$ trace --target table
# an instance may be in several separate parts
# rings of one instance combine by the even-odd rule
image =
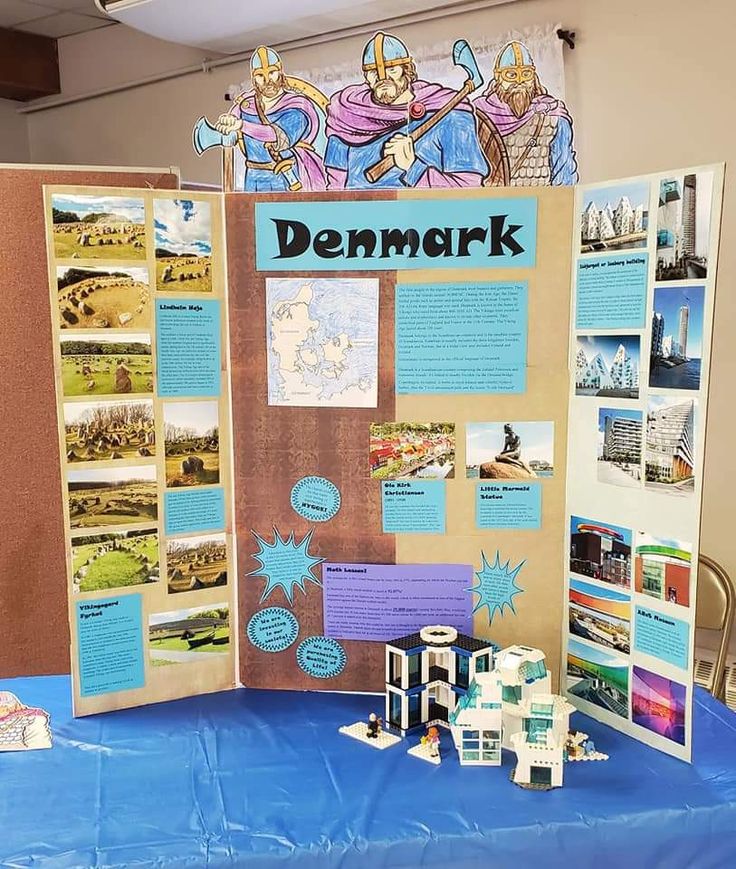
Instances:
[[[25,703],[49,710],[55,742],[53,750],[0,755],[0,866],[69,869],[73,867],[207,867],[340,867],[458,867],[462,869],[525,869],[529,867],[626,867],[712,869],[736,866],[736,716],[698,688],[694,705],[694,765],[667,757],[577,713],[571,723],[591,734],[598,748],[612,755],[608,762],[566,764],[564,789],[548,792],[525,791],[508,782],[513,755],[505,756],[503,768],[461,768],[447,733],[443,732],[441,767],[406,755],[406,743],[381,752],[339,734],[337,728],[381,711],[381,698],[365,695],[239,690],[75,720],[71,717],[69,677],[38,677],[0,681],[0,688],[15,692]]]

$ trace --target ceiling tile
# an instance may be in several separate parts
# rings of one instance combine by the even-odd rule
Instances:
[[[100,11],[95,4],[94,0],[38,0],[36,1],[60,11],[71,11],[96,17],[100,17],[106,14]]]
[[[12,28],[20,23],[48,16],[54,12],[54,10],[46,6],[22,0],[1,0],[0,5],[0,26]]]
[[[72,12],[61,12],[51,15],[46,18],[38,19],[18,26],[17,29],[54,38],[58,38],[95,29],[106,26],[111,22],[98,18]]]

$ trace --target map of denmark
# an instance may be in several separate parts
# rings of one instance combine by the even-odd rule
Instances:
[[[268,405],[374,407],[377,403],[378,308],[378,279],[269,278],[266,282],[266,305],[268,352]]]

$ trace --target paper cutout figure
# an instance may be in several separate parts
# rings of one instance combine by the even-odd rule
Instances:
[[[51,748],[52,740],[49,724],[49,714],[42,709],[24,706],[14,693],[4,691],[0,693],[0,751],[19,751]]]
[[[463,39],[456,42],[453,51],[453,63],[463,67],[469,78],[459,92],[419,79],[413,59],[406,45],[397,37],[379,32],[365,46],[362,59],[364,82],[346,87],[331,97],[327,112],[327,149],[325,157],[329,188],[420,187],[478,187],[490,171],[478,140],[472,106],[467,98],[483,81],[469,45]]]
[[[541,82],[534,60],[524,43],[511,41],[499,52],[494,67],[494,77],[484,94],[471,103],[469,99],[484,83],[471,46],[463,39],[454,42],[451,63],[465,71],[465,84],[457,91],[439,82],[429,82],[418,78],[415,60],[406,44],[394,35],[378,32],[366,43],[361,60],[363,81],[337,89],[329,98],[308,81],[285,74],[281,57],[271,48],[261,45],[250,58],[250,87],[232,86],[231,93],[242,88],[229,111],[219,116],[214,125],[201,116],[193,129],[193,143],[197,154],[216,146],[225,147],[223,188],[234,190],[233,148],[240,150],[245,168],[242,190],[253,192],[346,189],[559,185],[575,183],[578,177],[572,119],[563,101],[551,96]]]
[[[517,186],[571,185],[579,180],[573,133],[573,121],[564,102],[550,95],[539,79],[534,61],[527,47],[521,42],[511,41],[501,50],[496,60],[493,79],[483,96],[478,98],[474,104],[478,117],[500,132],[504,148],[503,159],[494,165],[490,183]]]
[[[252,91],[237,95],[229,112],[222,114],[213,127],[202,117],[197,121],[193,133],[193,143],[198,155],[212,146],[238,147],[244,155],[246,163],[244,190],[250,192],[314,191],[324,189],[326,184],[321,155],[322,148],[324,112],[328,99],[308,82],[285,74],[280,56],[271,48],[261,46],[252,54],[250,64]]]
[[[483,607],[488,609],[490,625],[497,610],[503,616],[504,607],[508,606],[515,615],[513,599],[516,594],[522,593],[523,589],[518,586],[515,581],[526,560],[522,561],[514,568],[509,570],[510,558],[503,566],[500,561],[500,554],[497,549],[494,565],[489,564],[483,551],[481,552],[482,560],[482,568],[474,574],[479,583],[468,590],[479,596],[473,610],[473,614]]]
[[[274,542],[269,542],[252,530],[252,533],[259,545],[259,551],[252,556],[259,562],[259,568],[250,572],[247,576],[263,576],[267,581],[260,602],[264,602],[276,588],[281,588],[291,606],[293,604],[294,589],[298,588],[306,595],[304,582],[311,582],[319,586],[321,582],[312,572],[314,567],[324,561],[324,558],[312,556],[308,551],[313,532],[311,531],[297,544],[293,532],[285,539],[279,533],[278,529],[274,527]]]

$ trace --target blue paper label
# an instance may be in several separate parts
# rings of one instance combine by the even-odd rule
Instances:
[[[444,534],[446,529],[446,481],[390,480],[382,482],[382,510],[383,522],[382,527],[384,533],[421,533]]]
[[[277,607],[270,607],[257,611],[249,620],[246,631],[248,638],[253,645],[264,651],[273,653],[283,651],[292,645],[298,636],[299,624],[293,613],[285,608]]]
[[[346,665],[347,657],[343,648],[336,640],[323,636],[311,636],[302,641],[297,648],[296,655],[299,667],[310,676],[323,679],[332,678],[340,674]]]
[[[535,266],[537,206],[536,197],[505,199],[463,199],[256,203],[256,260],[258,271],[362,271],[437,268],[527,268]]]
[[[542,484],[537,482],[527,483],[492,482],[476,484],[476,524],[478,528],[485,529],[489,528],[528,529],[541,527]]]
[[[165,534],[169,535],[192,532],[222,530],[225,526],[225,507],[224,488],[218,487],[205,489],[166,491],[164,496],[165,510]]]
[[[648,254],[644,252],[623,252],[597,257],[586,257],[578,260],[576,282],[576,327],[600,329],[643,328],[645,323],[648,265]]]
[[[329,480],[323,477],[315,476],[308,476],[299,480],[292,489],[290,499],[292,508],[301,516],[309,521],[316,522],[324,522],[333,518],[340,509],[341,497],[338,488]]]
[[[684,670],[688,669],[689,637],[689,627],[688,623],[660,612],[636,605],[635,612],[635,626],[634,649],[657,658]]]
[[[160,300],[156,302],[157,381],[159,397],[195,397],[206,396],[219,397],[221,388],[221,323],[220,302],[215,300]]]
[[[81,697],[88,697],[140,688],[145,684],[142,627],[142,596],[137,593],[118,597],[76,602],[77,639],[80,685]]]
[[[396,286],[396,392],[400,394],[415,393],[517,393],[525,391],[527,355],[527,282],[404,284]]]

